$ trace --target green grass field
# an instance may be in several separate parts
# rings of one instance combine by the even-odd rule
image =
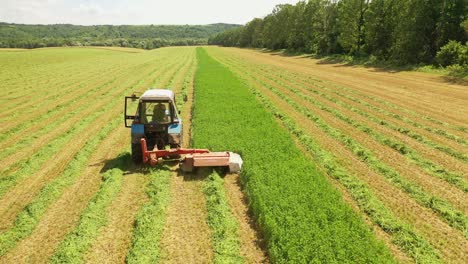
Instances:
[[[468,160],[468,118],[460,113],[467,112],[468,89],[462,85],[445,82],[441,76],[416,72],[388,73],[366,68],[321,64],[316,60],[299,56],[291,57],[245,49],[210,47],[165,48],[147,51],[135,49],[51,48],[23,51],[0,50],[0,86],[3,90],[0,135],[0,263],[94,263],[101,262],[124,263],[391,263],[466,263],[468,253],[467,182]],[[190,174],[178,172],[175,162],[152,168],[131,163],[130,132],[123,124],[123,96],[151,88],[167,88],[175,91],[183,120],[186,147],[207,148],[213,151],[229,150],[241,154],[245,164],[239,175],[226,174],[222,171],[209,169]]]

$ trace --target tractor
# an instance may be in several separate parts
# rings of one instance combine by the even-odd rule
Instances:
[[[180,160],[179,168],[186,172],[191,172],[200,167],[223,167],[228,168],[231,173],[240,171],[243,162],[239,154],[227,151],[221,152],[211,152],[206,149],[189,149],[183,148],[183,125],[180,116],[180,111],[177,110],[175,95],[173,91],[166,89],[149,89],[138,98],[135,94],[125,97],[125,104],[124,115],[125,127],[131,128],[131,149],[133,162],[137,164],[146,163],[155,166],[160,162],[166,160]]]

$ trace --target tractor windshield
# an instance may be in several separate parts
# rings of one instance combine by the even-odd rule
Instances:
[[[152,101],[145,101],[147,102],[142,102],[140,111],[141,115],[141,122],[145,124],[166,124],[172,122],[172,108],[170,102]]]

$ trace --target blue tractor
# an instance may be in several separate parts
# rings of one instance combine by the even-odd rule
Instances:
[[[139,98],[135,95],[125,97],[125,126],[131,128],[131,142],[132,158],[135,163],[141,163],[143,160],[143,156],[141,139],[145,139],[147,145],[147,149],[151,150],[155,149],[159,150],[163,150],[167,148],[174,149],[182,148],[182,121],[180,117],[180,113],[177,109],[174,92],[166,89],[151,89],[145,92]]]
[[[173,91],[164,89],[150,89],[139,97],[135,95],[125,97],[125,109],[124,114],[125,126],[131,128],[131,142],[132,158],[134,162],[138,164],[143,162],[152,166],[156,166],[161,160],[176,159],[180,160],[179,167],[183,172],[192,172],[200,167],[223,167],[232,173],[240,172],[243,162],[239,154],[227,151],[217,152],[212,152],[206,149],[188,149],[182,148],[182,121],[180,117],[180,112],[177,110],[175,96]],[[127,123],[130,119],[131,123]]]

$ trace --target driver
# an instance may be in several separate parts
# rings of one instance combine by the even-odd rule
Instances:
[[[160,103],[159,103],[155,105],[153,111],[152,121],[155,122],[155,121],[161,123],[167,122],[166,110],[166,106],[164,104]]]

